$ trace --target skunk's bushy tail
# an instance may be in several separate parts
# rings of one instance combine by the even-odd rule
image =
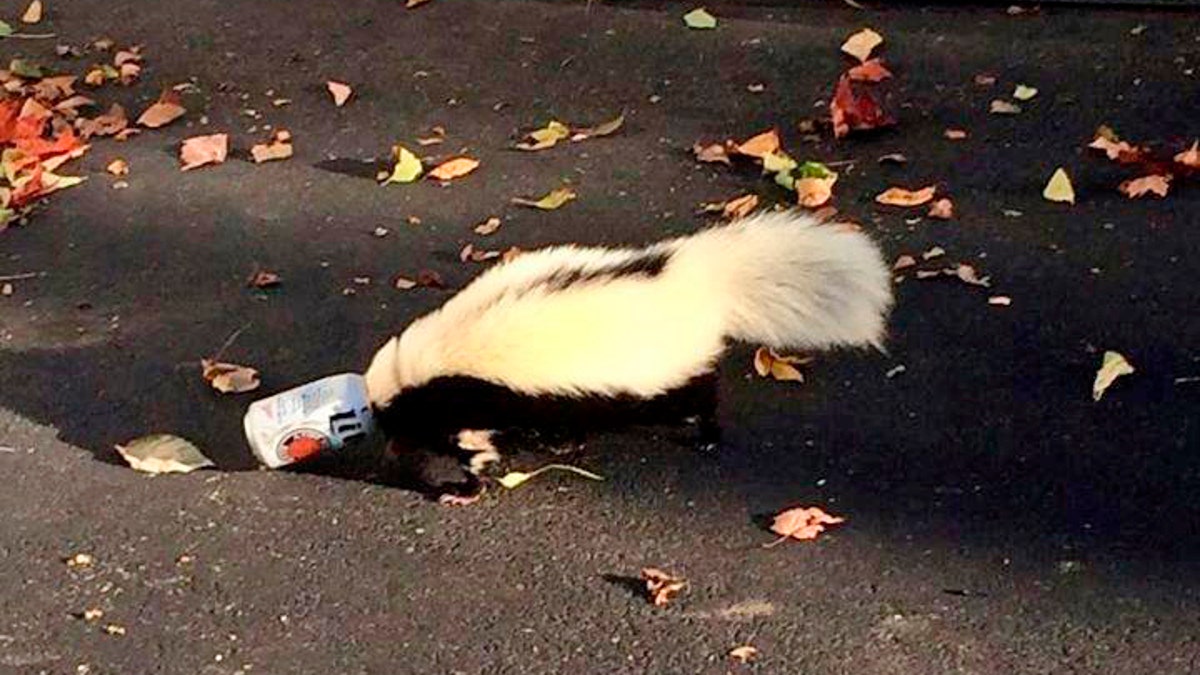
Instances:
[[[726,338],[779,348],[822,348],[840,345],[871,345],[882,348],[886,317],[892,301],[890,273],[877,246],[863,233],[834,225],[820,225],[803,212],[762,212],[727,226],[715,228],[670,242],[674,249],[671,262],[683,276],[718,284],[712,297],[726,299]]]

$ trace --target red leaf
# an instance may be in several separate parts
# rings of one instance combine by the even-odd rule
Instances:
[[[851,68],[846,72],[851,80],[871,82],[879,82],[885,79],[892,77],[892,73],[884,66],[878,58],[865,61],[859,65]]]
[[[844,74],[839,80],[830,104],[830,110],[835,138],[845,137],[851,130],[870,130],[894,124],[895,120],[883,112],[879,104],[871,95],[866,93],[856,94],[851,85],[851,78]]]

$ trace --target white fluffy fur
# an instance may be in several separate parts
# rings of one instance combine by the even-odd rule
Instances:
[[[817,224],[808,216],[794,212],[764,212],[741,221],[654,245],[649,250],[671,251],[671,259],[659,276],[633,275],[576,284],[557,291],[535,283],[556,271],[603,268],[634,258],[645,250],[560,246],[531,252],[485,272],[439,309],[417,320],[379,350],[365,374],[372,402],[385,403],[401,391],[447,375],[474,376],[528,394],[629,394],[650,398],[711,370],[729,338],[782,348],[822,348],[837,345],[880,345],[891,300],[890,274],[876,245],[863,233]]]

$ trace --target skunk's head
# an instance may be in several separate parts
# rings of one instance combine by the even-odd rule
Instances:
[[[427,329],[427,321],[417,320],[399,336],[393,337],[377,350],[364,374],[368,398],[378,426],[387,436],[396,437],[398,431],[409,430],[420,424],[420,420],[401,420],[398,402],[402,393],[417,390],[422,385],[440,374],[440,357],[436,342]]]

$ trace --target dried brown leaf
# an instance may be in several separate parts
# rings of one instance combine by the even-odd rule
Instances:
[[[686,587],[687,583],[686,579],[676,576],[657,568],[648,567],[641,570],[641,578],[645,581],[648,597],[655,606],[664,607],[669,604],[672,598]]]
[[[181,170],[186,171],[210,164],[219,164],[225,161],[228,150],[228,135],[221,133],[188,138],[184,140],[180,152],[180,158],[182,163]]]

